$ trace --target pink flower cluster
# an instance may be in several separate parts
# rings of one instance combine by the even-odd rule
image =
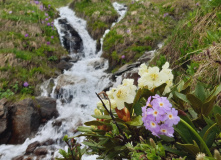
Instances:
[[[147,101],[146,106],[142,107],[142,119],[144,123],[145,128],[150,131],[152,132],[152,134],[159,137],[159,135],[165,135],[169,137],[173,137],[174,130],[173,125],[177,125],[180,120],[179,115],[178,117],[178,112],[176,109],[172,108],[172,105],[167,98],[168,97],[161,97],[158,95],[154,95],[156,96],[150,96]]]

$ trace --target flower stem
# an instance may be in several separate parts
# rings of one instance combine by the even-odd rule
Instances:
[[[208,155],[208,156],[212,157],[212,155],[209,149],[204,141],[198,133],[186,122],[182,119],[180,117],[180,121],[189,129],[190,129],[190,130],[198,139],[201,143],[203,147]]]

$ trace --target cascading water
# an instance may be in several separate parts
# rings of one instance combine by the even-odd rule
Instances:
[[[80,36],[82,40],[83,45],[81,50],[78,50],[78,53],[72,53],[72,50],[70,49],[71,54],[69,55],[74,58],[76,55],[80,57],[78,61],[74,63],[71,69],[63,73],[62,77],[70,77],[68,78],[74,82],[69,85],[62,86],[63,90],[65,90],[67,95],[62,95],[65,99],[71,96],[71,101],[68,103],[62,103],[60,99],[57,100],[57,109],[59,113],[59,117],[55,119],[48,121],[45,126],[41,127],[35,137],[31,139],[28,138],[23,144],[19,145],[0,145],[0,160],[9,160],[19,155],[23,155],[28,145],[36,141],[42,142],[49,139],[53,139],[56,143],[53,144],[47,147],[48,152],[47,156],[42,159],[48,160],[59,155],[57,150],[64,147],[63,143],[61,141],[62,137],[66,134],[72,136],[78,125],[82,125],[86,121],[90,120],[94,109],[98,100],[94,92],[99,92],[103,90],[107,85],[110,81],[109,79],[109,75],[104,72],[107,69],[108,63],[106,60],[100,58],[102,51],[96,54],[96,41],[91,38],[86,29],[86,21],[77,17],[73,11],[67,7],[63,7],[59,9],[60,14],[59,18],[55,20],[55,25],[57,29],[60,36],[61,42],[63,42],[63,38],[65,34],[62,30],[62,25],[58,23],[60,19],[66,19],[69,24],[73,27]],[[117,22],[122,19],[126,12],[126,7],[115,2],[113,5],[120,15],[120,16]],[[55,89],[58,83],[60,75],[58,78],[54,80],[55,86],[51,94],[52,98],[56,96]],[[54,127],[54,122],[60,122],[63,124],[59,127]],[[41,95],[47,96],[48,94],[44,88],[41,88],[45,91]],[[95,157],[91,157],[87,159],[95,159]],[[108,31],[106,31],[105,34],[106,35]],[[96,67],[97,63],[99,67]],[[101,44],[103,43],[101,40]]]

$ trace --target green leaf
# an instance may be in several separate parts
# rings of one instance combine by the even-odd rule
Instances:
[[[111,116],[107,115],[90,115],[93,117],[99,119],[111,119]]]
[[[84,141],[83,144],[84,144],[90,147],[95,147],[100,149],[104,149],[106,148],[102,146],[94,142],[95,143],[89,142]]]
[[[176,96],[183,101],[189,103],[188,99],[187,99],[186,95],[183,94],[175,91],[174,93],[175,95]]]
[[[218,95],[221,91],[221,84],[217,86],[216,86],[214,90],[212,91],[210,95],[207,99],[207,101],[213,97]]]
[[[200,152],[200,148],[199,147],[195,141],[194,142],[193,140],[194,144],[182,144],[178,142],[176,143],[183,148],[183,150],[195,156],[196,156],[197,153]]]
[[[218,112],[218,114],[216,114],[216,120],[219,127],[221,130],[221,116]]]
[[[160,135],[160,137],[163,141],[168,142],[172,142],[176,140],[172,137],[169,137],[165,135]]]
[[[176,149],[174,149],[168,146],[164,145],[163,146],[166,152],[167,151],[173,153],[182,157],[186,155],[186,153],[182,151],[180,151]]]
[[[201,108],[202,112],[203,115],[208,116],[212,109],[213,109],[216,98],[215,96],[208,101],[203,104]]]
[[[216,105],[216,106],[213,107],[213,113],[215,114],[219,113],[221,116],[221,107]]]
[[[117,124],[115,124],[111,122],[112,123],[110,123],[112,127],[112,131],[114,135],[119,135],[119,131],[116,125]]]
[[[59,152],[65,159],[67,156],[67,154],[64,150],[60,149],[59,148]]]
[[[195,95],[191,94],[187,94],[186,96],[187,98],[190,102],[192,107],[197,114],[201,114],[201,106],[203,105],[200,99],[198,99]]]
[[[133,110],[133,103],[129,104],[125,102],[124,104],[126,108],[127,108],[130,113],[130,116],[132,116]]]
[[[89,127],[79,126],[77,130],[83,132],[91,132],[91,130],[92,132],[91,127]]]
[[[158,92],[162,95],[164,91],[167,84],[165,83],[163,83],[163,84],[155,88],[154,91],[155,94]]]
[[[132,126],[141,126],[143,124],[142,117],[143,116],[138,115],[140,116],[137,116],[133,119],[131,121],[127,122],[126,123]]]
[[[205,133],[203,137],[203,139],[205,142],[207,138],[211,131],[213,131],[213,128],[216,127],[217,124],[215,123],[210,127],[209,127],[207,131]]]
[[[90,121],[83,123],[87,126],[92,126],[90,125],[99,126],[106,124],[100,121],[94,120],[95,121]]]
[[[196,87],[195,90],[195,96],[203,102],[205,100],[206,96],[206,94],[204,86],[203,87],[202,83],[198,82]]]
[[[137,116],[142,114],[142,109],[140,108],[146,105],[141,102],[143,101],[139,101],[135,103],[133,107],[134,109],[134,111]]]
[[[63,137],[63,141],[66,141],[64,142],[68,141],[68,135],[66,135]]]

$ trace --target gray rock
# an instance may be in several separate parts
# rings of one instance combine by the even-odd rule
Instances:
[[[36,156],[45,155],[48,153],[47,149],[42,147],[43,148],[39,148],[35,149],[34,153]]]
[[[14,160],[23,160],[24,156],[20,155],[22,156],[17,156],[11,159]]]
[[[113,74],[113,76],[118,76],[127,71],[140,65],[142,63],[138,62],[136,62],[132,64],[126,64],[119,69],[118,71]]]
[[[64,61],[66,60],[62,60],[58,63],[57,68],[61,70],[61,71],[70,69],[73,65],[72,63],[68,62]]]
[[[54,144],[56,142],[52,139],[49,139],[45,141],[40,144],[46,146]]]
[[[154,52],[156,51],[148,51],[150,52],[145,52],[137,61],[141,63],[146,63],[152,59],[154,55]]]
[[[54,117],[57,117],[58,115],[58,111],[56,109],[56,100],[52,98],[48,97],[38,97],[36,98],[37,104],[39,107],[41,119],[45,119],[48,120]]]
[[[71,60],[71,57],[67,55],[68,56],[63,56],[59,59],[62,60],[63,60],[67,62]]]
[[[40,142],[36,141],[28,145],[27,149],[26,150],[26,154],[28,154],[33,153],[35,149],[39,146],[40,146]]]

